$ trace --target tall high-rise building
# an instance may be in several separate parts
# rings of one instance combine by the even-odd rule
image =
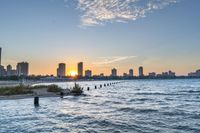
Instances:
[[[78,75],[79,77],[83,77],[83,62],[79,62],[78,65]]]
[[[111,71],[111,76],[116,77],[117,75],[117,69],[113,68]]]
[[[135,70],[131,69],[129,71],[129,76],[132,77],[134,76],[134,71]]]
[[[16,76],[16,70],[12,69],[12,66],[10,65],[7,66],[6,75],[9,76]]]
[[[13,66],[9,65],[7,67],[7,76],[11,76],[12,74],[12,67]]]
[[[1,65],[2,53],[2,48],[0,46],[0,65]]]
[[[144,75],[143,71],[143,67],[141,67],[143,66],[139,67],[139,77],[143,77]]]
[[[66,75],[66,64],[64,63],[59,63],[57,70],[57,76],[60,77],[65,77]]]
[[[92,77],[92,71],[90,70],[86,70],[85,73],[85,77]]]
[[[0,76],[6,76],[6,69],[5,71],[4,66],[0,65]]]
[[[20,76],[28,76],[29,72],[29,64],[26,62],[21,62],[17,64],[17,75]]]

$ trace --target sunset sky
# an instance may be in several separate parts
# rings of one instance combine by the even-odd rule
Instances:
[[[109,75],[112,68],[117,68],[120,74],[127,72],[132,67],[137,75],[139,66],[143,66],[145,73],[156,71],[158,73],[170,70],[174,71],[179,75],[185,74],[200,68],[200,0],[110,0],[0,0],[0,47],[3,47],[2,61],[3,66],[10,64],[15,67],[17,62],[26,61],[30,63],[30,74],[56,74],[57,65],[62,62],[67,64],[67,72],[75,70],[78,62],[84,61],[84,69],[92,69],[93,74],[97,74],[104,73]]]

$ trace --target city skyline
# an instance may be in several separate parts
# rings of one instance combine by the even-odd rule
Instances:
[[[117,73],[120,68],[119,69],[113,68],[111,69],[111,73],[109,74],[101,72],[97,74],[93,74],[93,70],[89,69],[84,69],[84,63],[82,62],[78,62],[77,64],[77,68],[69,69],[66,68],[73,68],[69,66],[66,66],[66,63],[58,63],[58,66],[56,70],[55,74],[30,74],[29,71],[29,63],[24,61],[22,62],[18,62],[15,69],[14,70],[11,64],[7,64],[5,68],[3,65],[0,65],[1,69],[0,70],[2,71],[2,70],[6,72],[3,72],[8,74],[3,74],[3,75],[12,76],[16,75],[20,76],[22,75],[26,76],[31,75],[53,75],[58,77],[62,77],[69,76],[75,77],[76,76],[83,77],[102,76],[100,75],[115,77],[119,76],[130,77],[136,76],[137,77],[141,77],[145,76],[156,77],[154,76],[160,77],[170,75],[173,77],[176,76],[192,76],[198,75],[199,77],[199,69],[196,70],[196,72],[189,72],[185,75],[176,75],[176,72],[172,72],[171,70],[165,71],[160,73],[152,70],[148,71],[144,71],[144,70],[143,66],[139,66],[138,69],[138,71],[135,70],[135,66],[133,70],[133,68],[129,68],[129,71],[125,71],[121,73]],[[0,47],[1,52],[0,55],[0,59],[1,61],[2,53],[2,48]],[[2,74],[2,72],[0,74],[1,76]]]
[[[125,72],[122,74],[124,75],[118,74],[118,69],[114,68],[111,69],[111,73],[110,75],[106,75],[103,73],[97,74],[93,74],[92,70],[90,69],[84,69],[84,63],[82,62],[78,62],[77,65],[77,70],[69,70],[69,74],[67,74],[67,70],[68,70],[65,63],[60,63],[59,62],[58,67],[56,70],[56,76],[52,74],[53,75],[44,74],[46,75],[39,74],[37,75],[33,74],[29,74],[29,63],[27,62],[18,62],[16,68],[17,69],[13,69],[12,65],[8,64],[5,68],[1,63],[0,68],[0,77],[9,77],[7,78],[14,76],[21,77],[38,76],[44,76],[51,77],[53,76],[59,78],[76,78],[80,79],[85,78],[93,78],[97,77],[104,78],[104,77],[117,78],[122,77],[128,79],[139,78],[143,79],[144,78],[148,78],[152,79],[157,78],[181,78],[185,77],[192,78],[199,77],[200,75],[200,69],[198,69],[195,71],[190,72],[186,75],[176,75],[176,72],[170,71],[172,70],[165,71],[161,73],[157,73],[154,71],[148,72],[148,74],[146,74],[145,75],[143,66],[140,66],[138,69],[138,75],[134,74],[135,70],[136,69],[130,68],[128,72],[129,73]],[[1,61],[2,53],[2,49],[0,46],[0,59]]]
[[[146,75],[151,72],[161,73],[170,70],[175,71],[177,75],[185,75],[200,68],[199,54],[200,18],[199,10],[200,1],[172,0],[155,1],[151,0],[148,2],[140,0],[135,2],[125,0],[124,4],[117,0],[117,4],[122,5],[126,5],[126,7],[121,6],[117,9],[116,5],[111,8],[113,0],[104,3],[100,0],[85,10],[84,9],[87,5],[87,0],[82,1],[70,1],[64,2],[64,0],[36,0],[32,1],[22,0],[15,1],[7,0],[1,0],[0,3],[0,47],[2,47],[2,65],[6,66],[10,64],[15,67],[17,62],[26,61],[30,63],[30,74],[40,75],[51,74],[56,75],[57,64],[60,62],[65,62],[67,67],[67,74],[70,75],[70,71],[77,71],[77,62],[83,61],[85,70],[92,70],[93,75],[103,73],[109,76],[111,68],[117,68],[119,75],[123,75],[124,72],[128,73],[130,68],[136,69],[140,66],[144,67],[144,74]],[[120,10],[123,14],[117,13],[116,9]],[[138,71],[134,71],[134,75],[138,75]],[[96,6],[97,14],[93,13]],[[142,10],[135,11],[139,6]]]
[[[197,71],[190,72],[186,75],[179,76],[175,74],[177,73],[172,71],[171,70],[160,73],[157,73],[152,71],[147,74],[144,74],[144,69],[141,65],[138,69],[138,75],[137,75],[134,73],[136,70],[132,68],[131,69],[130,68],[128,73],[126,72],[123,73],[123,75],[118,74],[118,69],[114,68],[111,69],[111,73],[110,75],[106,75],[103,73],[98,74],[94,74],[93,75],[92,70],[86,69],[84,71],[83,67],[84,68],[83,62],[78,62],[77,65],[77,71],[74,70],[67,74],[66,70],[68,68],[65,63],[60,63],[58,64],[58,68],[56,69],[57,75],[47,75],[49,74],[43,75],[35,75],[29,74],[29,63],[27,62],[18,62],[16,68],[17,69],[13,69],[12,65],[9,64],[5,67],[1,65],[0,66],[0,77],[9,77],[16,76],[18,77],[23,76],[27,77],[36,76],[44,76],[51,77],[53,76],[59,78],[76,78],[80,79],[85,78],[92,78],[99,77],[104,78],[104,76],[112,78],[121,77],[127,78],[129,79],[142,78],[140,79],[147,78],[153,79],[156,78],[179,78],[183,77],[182,78],[186,77],[191,78],[199,77],[200,75],[200,69],[196,70]]]

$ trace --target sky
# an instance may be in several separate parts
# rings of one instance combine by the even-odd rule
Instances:
[[[0,46],[3,50],[2,57],[2,63],[4,66],[11,64],[15,69],[17,62],[26,61],[30,63],[30,74],[56,74],[58,63],[66,63],[67,67],[67,75],[72,71],[76,71],[78,62],[83,61],[85,70],[90,69],[96,74],[104,73],[108,76],[111,72],[111,68],[117,68],[119,74],[126,72],[131,68],[135,69],[135,74],[138,74],[138,67],[143,65],[145,74],[151,72],[155,72],[159,73],[170,70],[174,71],[179,75],[185,75],[190,72],[195,71],[200,68],[200,16],[200,0],[0,0]]]

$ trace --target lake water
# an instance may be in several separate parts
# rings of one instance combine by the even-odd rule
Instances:
[[[188,80],[138,80],[128,81],[112,86],[94,89],[94,85],[98,85],[109,82],[108,81],[90,82],[81,82],[80,84],[84,87],[91,87],[91,91],[85,91],[86,96],[82,96],[78,97],[68,96],[63,99],[59,98],[40,98],[40,107],[35,108],[33,105],[33,99],[9,100],[4,100],[0,101],[0,133],[19,133],[24,132],[28,133],[45,132],[43,133],[52,132],[105,132],[111,133],[126,132],[136,133],[161,132],[165,132],[200,133],[200,79],[192,79]],[[56,83],[60,86],[65,88],[73,85],[73,83]]]

